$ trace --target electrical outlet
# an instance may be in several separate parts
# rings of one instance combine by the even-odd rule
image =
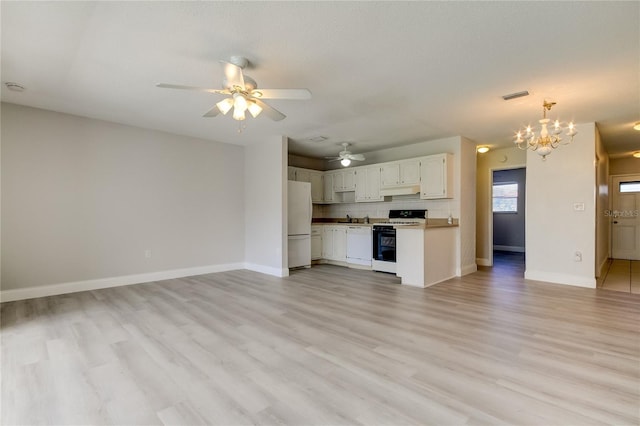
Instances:
[[[582,253],[580,251],[576,251],[574,255],[574,261],[577,262],[582,262]]]
[[[148,259],[152,257],[152,253],[151,249],[146,249],[144,252],[144,257]]]
[[[576,202],[578,203],[574,203],[573,206],[574,211],[585,211],[585,204],[581,202]]]

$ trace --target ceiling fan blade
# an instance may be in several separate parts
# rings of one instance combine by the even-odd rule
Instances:
[[[213,117],[217,116],[220,112],[219,107],[218,109],[217,105],[214,105],[213,108],[212,108],[203,115],[203,117]]]
[[[176,89],[187,90],[198,91],[211,93],[226,94],[231,94],[228,90],[215,89],[198,87],[193,86],[181,85],[172,84],[158,83],[155,87],[164,88]]]
[[[234,64],[221,60],[220,62],[223,66],[223,70],[225,77],[227,86],[230,88],[237,86],[244,90],[245,86],[244,77],[243,78],[242,68]]]
[[[263,99],[281,99],[304,100],[311,99],[311,92],[307,89],[256,89],[252,91],[251,96],[256,98]]]
[[[267,104],[263,102],[258,99],[252,98],[252,99],[256,104],[262,108],[264,114],[268,117],[275,121],[279,121],[285,118],[286,118],[286,116],[277,110]]]
[[[360,161],[366,160],[363,154],[352,154],[348,156],[351,160]]]

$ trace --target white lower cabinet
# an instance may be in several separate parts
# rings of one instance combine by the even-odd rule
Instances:
[[[346,235],[347,227],[345,226],[334,226],[327,225],[323,226],[322,239],[322,257],[323,259],[346,262],[347,242],[347,233]]]
[[[323,246],[323,226],[311,226],[311,260],[318,260],[322,258],[323,252],[322,254]]]
[[[312,229],[311,243],[312,247],[312,260],[318,260],[314,256],[314,236],[321,236],[321,240],[316,244],[321,244],[321,260],[333,262],[343,262],[349,264],[349,267],[355,267],[363,269],[367,269],[371,266],[372,252],[372,229],[370,226],[356,225],[314,225]],[[313,230],[320,227],[322,230]]]

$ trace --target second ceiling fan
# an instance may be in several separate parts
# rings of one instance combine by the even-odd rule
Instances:
[[[245,120],[247,110],[255,119],[262,111],[268,117],[275,121],[279,121],[285,118],[284,114],[262,101],[264,99],[277,99],[306,100],[311,98],[311,92],[307,89],[259,89],[255,80],[244,74],[243,69],[250,63],[246,58],[239,56],[232,56],[229,61],[220,61],[223,68],[224,77],[221,89],[206,88],[191,86],[162,83],[155,85],[162,88],[189,90],[226,95],[227,97],[219,102],[202,116],[205,117],[214,117],[221,113],[225,115],[233,109],[232,117],[237,121]]]
[[[347,149],[350,143],[344,142],[340,144],[343,146],[343,150],[339,153],[337,157],[324,157],[332,161],[340,161],[342,166],[346,167],[350,165],[352,161],[364,161],[365,159],[364,154],[353,154]]]

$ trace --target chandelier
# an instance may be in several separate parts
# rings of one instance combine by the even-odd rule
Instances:
[[[528,125],[525,130],[519,130],[516,134],[516,138],[514,142],[518,148],[525,150],[529,149],[538,153],[544,161],[547,155],[551,153],[553,149],[557,148],[562,140],[561,135],[564,130],[559,120],[555,120],[551,129],[546,128],[550,124],[550,119],[546,117],[546,112],[551,110],[552,106],[557,103],[544,100],[543,103],[543,118],[539,120],[541,126],[540,131],[536,134],[535,129]],[[574,137],[577,133],[573,122],[570,122],[566,128],[566,135],[572,139],[564,144],[572,142]]]

